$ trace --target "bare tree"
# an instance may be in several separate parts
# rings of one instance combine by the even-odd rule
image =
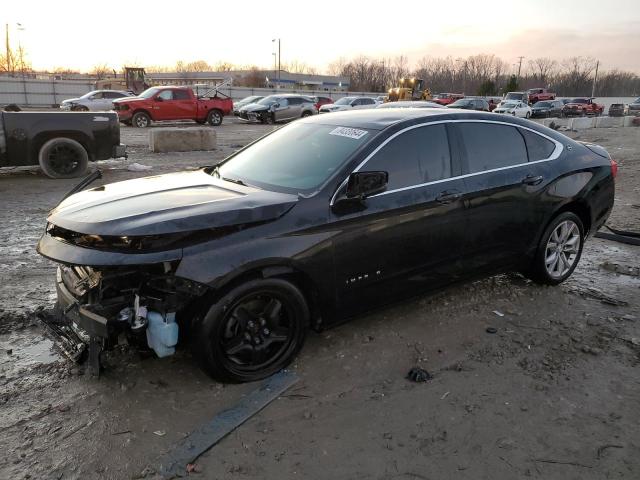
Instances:
[[[97,80],[100,80],[106,78],[111,72],[112,74],[112,69],[107,66],[109,65],[104,64],[100,64],[95,66],[90,70],[90,74],[95,76]]]
[[[214,70],[206,61],[202,60],[198,60],[191,62],[187,63],[185,67],[186,71],[191,72],[205,72]]]
[[[528,63],[531,69],[534,73],[534,78],[539,81],[540,85],[547,86],[550,78],[554,73],[557,68],[557,62],[551,58],[545,57],[541,57],[530,60]]]

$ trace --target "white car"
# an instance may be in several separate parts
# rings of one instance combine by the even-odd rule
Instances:
[[[530,106],[520,101],[507,100],[499,103],[497,107],[492,111],[495,113],[509,114],[517,117],[526,118],[531,118],[532,110]]]
[[[107,111],[113,109],[113,101],[120,98],[134,96],[132,92],[113,90],[94,90],[78,98],[74,98],[65,100],[60,104],[60,108],[64,110],[81,111]]]
[[[343,97],[336,101],[335,103],[322,105],[319,110],[319,113],[325,113],[355,109],[363,109],[376,108],[379,103],[374,98],[368,97]]]

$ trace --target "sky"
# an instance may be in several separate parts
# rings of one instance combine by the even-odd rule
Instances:
[[[0,12],[0,29],[9,24],[11,46],[22,45],[32,66],[38,70],[66,67],[87,71],[96,65],[105,64],[118,70],[125,65],[173,65],[178,61],[204,60],[211,64],[226,60],[237,65],[254,64],[264,68],[273,67],[274,38],[280,38],[282,62],[299,61],[325,71],[330,63],[341,57],[346,59],[360,55],[389,58],[405,54],[413,64],[423,57],[465,56],[482,53],[494,54],[513,65],[521,55],[526,58],[549,57],[559,60],[572,56],[593,57],[600,60],[603,70],[618,68],[640,73],[640,0],[463,0],[407,2],[343,1],[327,0],[306,4],[299,2],[272,2],[261,0],[167,2],[163,1],[143,2],[112,0],[105,2],[66,0],[3,0]]]

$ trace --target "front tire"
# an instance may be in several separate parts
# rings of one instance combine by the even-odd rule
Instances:
[[[222,112],[219,110],[215,109],[210,111],[207,117],[207,121],[210,125],[214,126],[218,126],[222,124],[223,118]]]
[[[40,149],[38,157],[39,164],[41,169],[46,176],[56,179],[65,178],[72,178],[80,176],[85,172],[88,166],[88,154],[84,147],[77,141],[69,138],[60,137],[51,139],[44,143]]]
[[[149,116],[149,115],[144,112],[138,112],[133,115],[132,120],[132,125],[137,128],[146,128],[150,126],[151,120]]]
[[[580,259],[583,250],[584,234],[583,224],[579,217],[571,212],[564,212],[554,218],[545,231],[541,238],[531,270],[527,276],[539,284],[556,285],[566,280],[574,271]]]
[[[526,112],[525,117],[527,119],[529,119],[531,117],[531,113],[530,112]]]
[[[309,111],[304,111],[301,116],[301,118],[305,118],[310,116],[313,114]]]
[[[288,365],[299,351],[303,345],[309,323],[310,313],[305,298],[298,288],[286,280],[273,278],[249,281],[234,288],[210,306],[204,318],[195,332],[193,348],[194,355],[205,372],[218,381],[235,383],[255,381],[270,376]]]

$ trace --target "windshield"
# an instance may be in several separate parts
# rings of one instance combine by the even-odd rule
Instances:
[[[587,102],[588,104],[588,100],[583,98],[575,98],[570,101],[570,103],[586,104]]]
[[[269,96],[267,97],[266,97],[257,102],[258,104],[263,105],[271,105],[278,102],[279,98],[274,96]]]
[[[140,95],[139,93],[139,97],[146,98],[146,99],[149,98],[153,97],[159,90],[158,88],[153,87],[143,91]]]
[[[335,102],[335,105],[344,105],[348,104],[355,99],[353,98],[355,97],[344,97],[342,98],[341,98]]]
[[[544,101],[540,101],[535,104],[535,107],[546,107],[544,108],[550,107],[552,106],[551,102]]]
[[[523,96],[523,94],[521,93],[508,93],[505,98],[507,99],[511,99],[520,100]]]
[[[239,101],[238,103],[252,103],[262,98],[263,97],[257,96],[249,96]]]
[[[310,192],[321,185],[345,163],[352,153],[373,136],[374,132],[368,130],[310,123],[293,123],[275,131],[234,156],[213,172],[221,177],[266,189],[294,193]]]
[[[91,91],[87,93],[80,97],[81,98],[86,99],[84,98],[88,98],[97,93],[101,91],[97,90],[95,91]]]
[[[501,102],[500,107],[505,108],[512,108],[516,106],[517,104],[517,102],[509,101],[504,101],[506,102]]]
[[[472,100],[457,100],[451,104],[451,106],[455,106],[470,105],[473,103]]]

